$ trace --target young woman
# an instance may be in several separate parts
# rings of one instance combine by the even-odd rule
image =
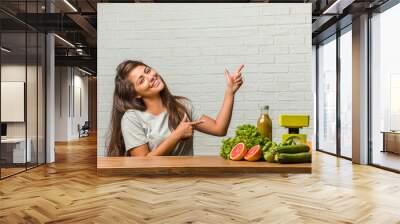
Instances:
[[[139,61],[127,60],[118,65],[115,80],[115,88],[114,92],[109,145],[107,151],[108,156],[164,156],[168,155],[179,156],[193,155],[193,131],[195,130],[216,136],[225,136],[230,123],[235,93],[239,89],[243,82],[241,71],[244,66],[243,64],[239,66],[235,73],[231,74],[225,68],[225,73],[227,84],[223,103],[216,119],[214,119],[206,115],[199,116],[190,101],[184,97],[172,95],[163,79],[155,69]]]

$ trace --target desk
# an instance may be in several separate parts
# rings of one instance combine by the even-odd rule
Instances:
[[[5,139],[1,139],[2,150],[1,153],[1,157],[6,160],[6,163],[20,163],[31,162],[31,146],[32,142],[30,138],[26,138],[28,143],[26,149],[27,149],[25,154],[25,138],[7,138]]]
[[[97,157],[97,171],[99,176],[124,175],[151,174],[207,174],[230,173],[311,173],[311,163],[289,164],[270,163],[263,161],[254,162],[225,160],[219,156],[159,156],[155,157]]]
[[[400,154],[400,132],[390,131],[385,131],[380,133],[383,133],[383,151],[381,152],[390,152],[398,154]]]

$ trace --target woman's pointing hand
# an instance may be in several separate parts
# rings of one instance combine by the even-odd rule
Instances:
[[[228,70],[225,67],[225,73],[224,71],[227,81],[227,90],[231,92],[233,94],[235,94],[238,89],[239,89],[243,82],[243,80],[241,74],[241,70],[243,69],[244,65],[245,64],[241,64],[235,73],[230,74]]]
[[[179,139],[185,139],[189,138],[193,136],[194,129],[193,126],[204,122],[205,121],[200,120],[196,121],[189,121],[189,120],[186,113],[185,112],[184,117],[180,123],[177,127],[174,132],[174,134],[176,134]]]

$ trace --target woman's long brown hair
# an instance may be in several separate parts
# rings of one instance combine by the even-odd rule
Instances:
[[[116,69],[115,86],[113,97],[113,103],[110,127],[109,132],[109,143],[107,149],[107,156],[125,156],[125,146],[121,130],[121,120],[124,114],[127,110],[132,109],[143,111],[147,110],[146,106],[141,98],[136,98],[137,94],[132,83],[128,79],[129,73],[136,67],[141,65],[148,66],[141,61],[127,60],[119,64]],[[188,113],[189,117],[191,117],[184,105],[177,100],[182,99],[188,99],[184,97],[172,95],[163,79],[159,76],[164,83],[164,88],[160,93],[163,104],[167,109],[169,117],[169,128],[171,131],[175,129],[183,118],[185,113]]]

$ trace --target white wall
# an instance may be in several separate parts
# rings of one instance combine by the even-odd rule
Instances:
[[[85,121],[88,121],[88,78],[87,76],[83,76],[82,77],[83,73],[76,69],[74,71],[74,81],[73,86],[74,84],[75,89],[74,96],[70,96],[75,99],[74,104],[74,108],[71,109],[75,111],[75,113],[72,113],[71,125],[72,129],[71,130],[71,134],[72,138],[78,138],[79,133],[78,132],[77,126],[78,124],[83,125]],[[79,106],[79,101],[78,103],[79,98],[77,98],[77,90],[76,88],[80,88],[80,92],[81,98],[80,96],[81,105],[80,103],[81,111],[80,113],[78,106]]]
[[[55,83],[55,124],[56,126],[55,141],[67,141],[79,138],[77,126],[78,124],[83,125],[84,122],[88,120],[88,80],[87,76],[83,76],[83,73],[76,69],[71,67],[56,67],[55,74],[56,72]],[[74,95],[78,93],[73,90],[78,86],[81,90],[81,96],[82,114],[79,113],[78,108],[74,107],[74,103],[80,104],[79,103]]]
[[[22,64],[17,62],[15,63],[4,63],[1,67],[1,81],[10,81],[25,82],[26,86],[26,105],[21,108],[26,114],[26,121],[22,122],[7,122],[7,137],[11,138],[15,137],[19,138],[27,136],[30,142],[32,161],[35,162],[38,157],[40,163],[44,163],[44,153],[45,147],[44,136],[45,132],[44,127],[44,112],[43,114],[44,106],[44,76],[41,66],[35,66]],[[1,108],[2,111],[13,110],[10,108]],[[1,97],[7,97],[6,95]]]
[[[270,105],[273,122],[273,135],[275,141],[280,141],[280,135],[288,130],[278,127],[278,114],[311,114],[310,127],[301,131],[312,136],[313,118],[313,104],[311,58],[311,4],[263,4],[257,3],[231,4],[227,3],[219,4],[122,4],[98,3],[98,155],[103,156],[106,142],[105,135],[109,125],[116,66],[125,59],[133,59],[140,60],[155,68],[163,77],[173,94],[186,96],[191,99],[198,110],[215,118],[221,105],[226,84],[223,71],[226,66],[232,73],[242,62],[246,65],[242,72],[244,79],[244,84],[236,95],[232,121],[227,135],[231,137],[236,126],[245,123],[256,124],[261,105]],[[221,143],[221,138],[202,134],[195,132],[195,155],[204,154],[218,155]]]
[[[66,141],[68,138],[68,132],[67,128],[68,128],[67,122],[68,114],[68,90],[69,80],[68,71],[68,67],[56,67],[55,70],[55,127],[56,125],[55,132],[55,141]]]
[[[1,81],[12,81],[23,82],[27,83],[26,80],[26,72],[28,75],[28,84],[30,88],[27,87],[27,122],[29,123],[23,122],[7,122],[7,137],[25,137],[25,126],[28,125],[28,137],[34,133],[35,137],[37,136],[36,130],[37,117],[36,110],[37,105],[36,90],[36,80],[30,76],[36,76],[36,66],[28,66],[17,64],[3,64],[1,67]],[[10,108],[1,108],[1,110],[7,110]],[[24,110],[24,108],[21,109]]]

